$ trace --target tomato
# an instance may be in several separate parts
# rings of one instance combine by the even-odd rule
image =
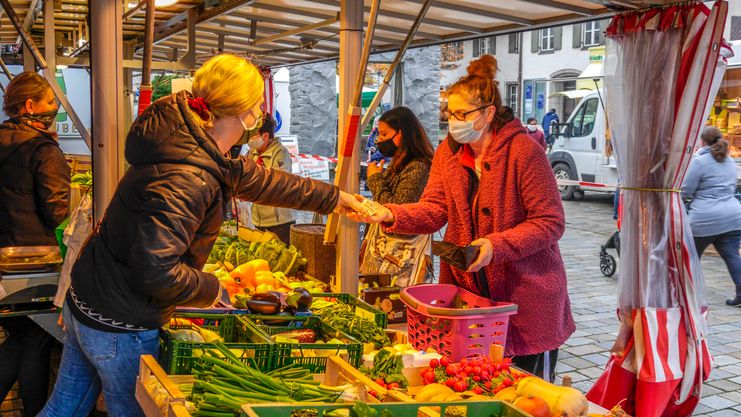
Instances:
[[[395,382],[393,382],[388,384],[388,389],[397,389],[399,388],[399,384]]]
[[[456,369],[451,366],[447,366],[445,370],[446,374],[450,376],[453,376],[457,374]]]
[[[433,383],[436,380],[434,372],[428,372],[424,377],[425,382],[429,383]]]
[[[383,378],[379,378],[374,381],[374,382],[379,385],[384,386],[386,385],[385,380]]]
[[[439,366],[440,362],[438,359],[432,359],[429,364],[430,367],[433,368],[437,368]]]
[[[476,395],[481,395],[483,392],[482,388],[477,386],[477,387],[474,388],[473,391]]]
[[[487,380],[484,384],[485,388],[490,389],[492,388],[492,383],[488,381]]]
[[[472,377],[473,381],[478,382],[482,381],[481,380],[481,377],[479,375],[475,375]]]
[[[449,378],[445,381],[445,385],[449,387],[449,388],[453,388],[456,381],[454,378]]]
[[[505,387],[509,387],[513,385],[513,383],[512,379],[506,378],[502,383]]]
[[[465,383],[458,381],[460,382],[456,382],[453,387],[454,391],[459,392],[463,392],[467,389],[467,385]]]
[[[468,364],[468,360],[466,359],[462,359],[460,362],[460,366],[463,367],[467,366]]]
[[[450,360],[446,357],[442,357],[439,362],[440,364],[440,366],[447,368],[450,364]]]
[[[473,371],[473,367],[469,366],[465,366],[463,369],[463,371],[467,374],[471,374]]]
[[[378,398],[378,394],[375,390],[371,390],[367,393],[373,397]]]
[[[476,375],[480,375],[482,371],[482,368],[479,366],[474,366],[473,369],[473,374]]]

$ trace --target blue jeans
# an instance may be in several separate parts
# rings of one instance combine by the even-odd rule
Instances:
[[[65,306],[64,311],[64,322],[66,329],[63,353],[58,375],[51,397],[37,417],[86,417],[95,405],[98,396],[102,389],[109,417],[131,417],[144,416],[135,398],[135,384],[139,369],[139,356],[145,354],[158,356],[159,346],[159,330],[153,330],[125,333],[116,333],[95,330],[78,322]]]
[[[726,264],[728,270],[735,285],[736,291],[736,296],[741,296],[741,256],[739,256],[739,246],[741,243],[741,230],[737,230],[719,235],[694,238],[696,248],[699,256],[701,256],[707,247],[712,243]]]

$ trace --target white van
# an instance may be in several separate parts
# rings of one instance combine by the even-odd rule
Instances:
[[[605,112],[598,92],[594,91],[583,97],[570,117],[567,123],[559,125],[557,136],[549,155],[549,160],[557,179],[568,180],[610,185],[618,185],[618,179],[616,159],[606,139],[606,131]],[[605,192],[615,189],[595,186],[583,185],[559,186],[562,199],[568,200],[573,198],[575,193],[583,193],[584,190]]]

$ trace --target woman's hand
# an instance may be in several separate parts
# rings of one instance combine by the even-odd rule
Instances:
[[[376,163],[369,163],[367,167],[367,177],[370,177],[376,174],[379,174],[383,172],[383,171],[385,160],[382,159]]]
[[[394,219],[392,212],[387,207],[369,200],[368,199],[369,204],[372,208],[372,212],[369,212],[367,207],[362,204],[367,200],[362,196],[356,194],[354,198],[359,207],[353,212],[347,214],[347,217],[356,222],[363,223],[393,223]]]
[[[473,246],[477,246],[480,248],[478,257],[470,266],[466,272],[473,273],[478,272],[482,268],[488,265],[491,261],[493,257],[493,248],[490,240],[486,238],[481,238],[474,241],[469,245]]]
[[[348,215],[349,216],[356,213],[362,209],[361,200],[358,200],[352,195],[343,191],[340,191],[339,199],[338,200],[334,212],[338,214]]]

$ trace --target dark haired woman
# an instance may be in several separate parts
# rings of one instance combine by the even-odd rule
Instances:
[[[691,162],[682,186],[682,191],[685,198],[690,199],[689,218],[697,252],[700,257],[709,245],[713,244],[725,262],[735,286],[735,296],[725,302],[730,306],[741,306],[741,258],[739,254],[739,244],[741,240],[741,204],[735,197],[737,178],[736,162],[728,156],[728,142],[722,138],[722,132],[714,126],[707,126],[701,136],[703,146]]]
[[[383,156],[392,159],[384,171],[384,159],[375,164],[369,164],[367,171],[367,183],[374,200],[382,204],[401,204],[418,202],[422,194],[428,179],[434,151],[418,119],[408,107],[396,107],[383,114],[379,120],[376,147]],[[360,273],[384,273],[396,278],[395,283],[402,287],[410,285],[423,275],[425,250],[430,242],[429,234],[415,235],[391,235],[384,233],[377,225],[371,225],[366,235],[361,253],[363,258]]]
[[[3,107],[9,119],[0,124],[0,247],[17,246],[45,246],[58,244],[53,231],[68,215],[70,179],[70,170],[56,139],[56,134],[49,130],[54,122],[58,108],[54,94],[46,80],[35,72],[24,72],[14,77],[7,87]],[[49,334],[26,317],[0,319],[0,325],[7,335],[6,340],[0,346],[0,402],[4,399],[16,380],[19,381],[21,397],[26,416],[35,416],[46,402],[49,382],[50,354],[53,340]]]
[[[444,240],[460,246],[469,245],[480,246],[479,256],[466,271],[442,263],[440,267],[440,283],[452,283],[492,300],[512,302],[520,307],[511,320],[505,350],[519,367],[544,378],[553,380],[559,346],[575,331],[567,290],[566,275],[558,244],[565,228],[564,214],[555,179],[542,147],[530,138],[520,122],[502,104],[495,76],[497,65],[494,56],[485,55],[469,64],[468,73],[447,90],[448,104],[442,113],[449,121],[449,135],[435,153],[428,184],[419,203],[382,206],[369,218],[354,215],[353,219],[381,223],[385,232],[431,234],[447,225]]]

